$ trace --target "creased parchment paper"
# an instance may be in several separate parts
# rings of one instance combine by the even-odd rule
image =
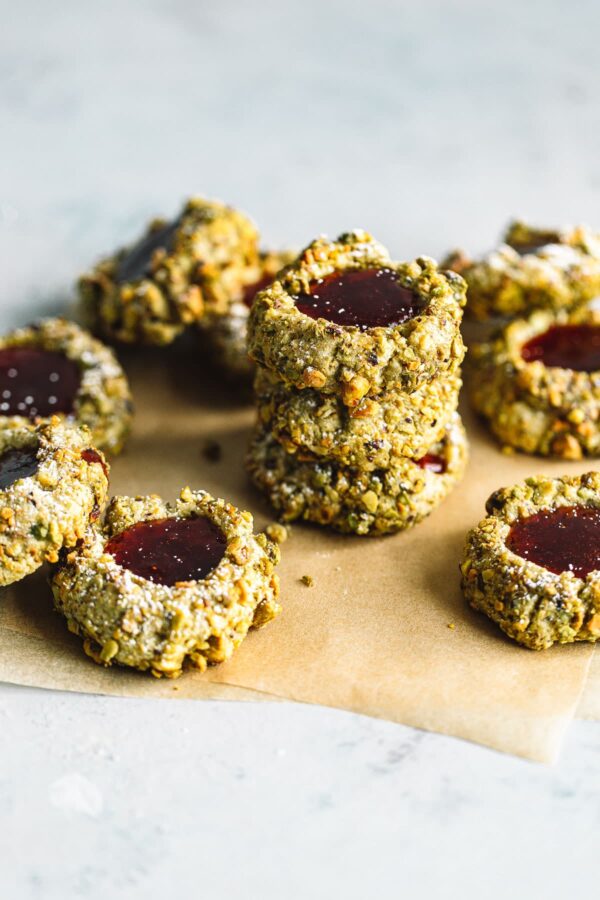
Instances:
[[[347,709],[473,740],[497,749],[541,761],[555,760],[563,735],[578,706],[593,648],[586,645],[559,647],[539,654],[516,647],[483,617],[466,608],[459,589],[458,566],[466,530],[484,516],[484,501],[492,490],[532,474],[586,471],[590,464],[554,463],[522,456],[504,456],[477,422],[466,416],[473,454],[465,481],[428,520],[409,533],[378,539],[339,537],[318,529],[296,524],[282,550],[281,576],[284,611],[269,627],[248,637],[233,660],[202,675],[190,673],[174,683],[118,669],[103,670],[84,657],[79,639],[68,633],[61,618],[51,610],[51,599],[42,572],[3,592],[0,608],[0,679],[28,685],[127,696],[258,699],[264,694]],[[182,486],[202,487],[253,511],[259,528],[272,520],[268,507],[248,484],[241,464],[253,414],[235,387],[228,388],[203,369],[197,348],[124,355],[137,405],[134,433],[124,455],[113,462],[112,487],[113,493],[159,493],[172,500]],[[222,459],[212,463],[201,452],[206,439],[219,441]],[[307,588],[299,579],[310,574],[315,584]]]

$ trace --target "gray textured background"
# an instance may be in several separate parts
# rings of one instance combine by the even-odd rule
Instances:
[[[3,326],[65,303],[78,270],[135,233],[149,215],[174,211],[184,196],[195,191],[221,197],[251,212],[269,243],[300,244],[317,234],[358,226],[370,229],[399,257],[420,253],[439,255],[457,242],[477,251],[491,245],[509,216],[523,214],[542,224],[586,220],[600,225],[599,35],[600,8],[597,2],[336,2],[120,2],[0,0],[0,307]],[[236,898],[480,897],[557,897],[597,889],[596,841],[600,804],[599,725],[575,725],[559,767],[549,771],[456,741],[342,713],[301,706],[138,702],[62,695],[3,686],[0,691],[0,895],[8,900],[84,898],[161,898],[192,894]]]

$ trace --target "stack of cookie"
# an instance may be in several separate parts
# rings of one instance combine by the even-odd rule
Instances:
[[[319,237],[254,300],[249,321],[249,351],[259,367],[254,385],[258,417],[248,456],[248,472],[285,521],[304,519],[347,533],[384,534],[407,528],[426,517],[442,500],[463,474],[467,452],[466,439],[457,410],[464,345],[459,331],[465,299],[465,283],[458,274],[439,271],[434,261],[424,256],[410,263],[393,263],[386,249],[363,231],[353,231],[332,241]]]

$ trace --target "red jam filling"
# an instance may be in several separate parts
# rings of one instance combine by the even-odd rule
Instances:
[[[541,512],[517,521],[510,530],[507,540],[507,547],[518,555],[539,565],[556,574],[568,571],[582,578],[591,572],[600,569],[600,509],[580,506],[569,506]]]
[[[600,326],[594,325],[563,325],[552,327],[542,334],[535,336],[522,347],[521,354],[526,363],[540,360],[548,367],[556,367],[578,371],[594,372],[600,370]]]
[[[296,308],[313,319],[322,318],[343,326],[356,326],[362,329],[374,327],[399,325],[422,312],[427,304],[426,300],[399,283],[396,272],[385,268],[346,271],[332,274],[312,284],[309,294],[302,294],[296,298]]]
[[[172,249],[175,236],[180,223],[178,219],[173,222],[152,231],[138,242],[119,262],[114,280],[118,283],[138,280],[150,274],[152,261],[154,253],[157,249],[163,249],[169,253]]]
[[[39,465],[38,458],[38,447],[29,447],[27,448],[18,448],[10,449],[0,456],[0,489],[3,490],[14,484],[17,480],[28,477],[36,473]]]
[[[268,287],[273,282],[273,275],[265,275],[256,282],[245,287],[242,299],[245,305],[249,308],[251,308],[257,294]]]
[[[81,454],[82,458],[89,464],[99,464],[102,466],[105,476],[108,477],[108,466],[100,454],[93,448],[87,448]]]
[[[14,347],[0,350],[0,415],[6,416],[15,415],[32,418],[46,417],[56,413],[72,414],[81,381],[80,369],[76,362],[59,353],[31,347]]]
[[[435,454],[426,454],[415,462],[422,468],[433,472],[439,474],[445,473],[447,468],[446,461],[443,457]]]
[[[110,539],[106,544],[105,551],[113,556],[117,563],[135,574],[158,584],[172,586],[179,582],[192,582],[204,579],[220,562],[225,552],[226,540],[220,529],[206,518],[165,518],[136,524]]]

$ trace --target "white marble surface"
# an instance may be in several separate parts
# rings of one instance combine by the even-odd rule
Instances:
[[[600,221],[600,127],[596,97],[600,67],[597,44],[600,10],[595,0],[525,3],[311,0],[301,3],[92,0],[0,0],[0,177],[1,317],[3,326],[65,303],[77,272],[99,254],[132,235],[148,215],[174,210],[186,194],[197,191],[225,198],[252,212],[270,243],[303,243],[317,232],[368,227],[400,257],[422,252],[438,255],[457,242],[477,250],[491,244],[507,217],[519,212],[541,222]],[[234,898],[431,897],[565,897],[568,893],[596,891],[600,725],[577,723],[556,769],[541,768],[454,740],[334,711],[300,706],[126,701],[0,686],[0,896],[9,900],[84,898],[160,898],[195,894]]]

